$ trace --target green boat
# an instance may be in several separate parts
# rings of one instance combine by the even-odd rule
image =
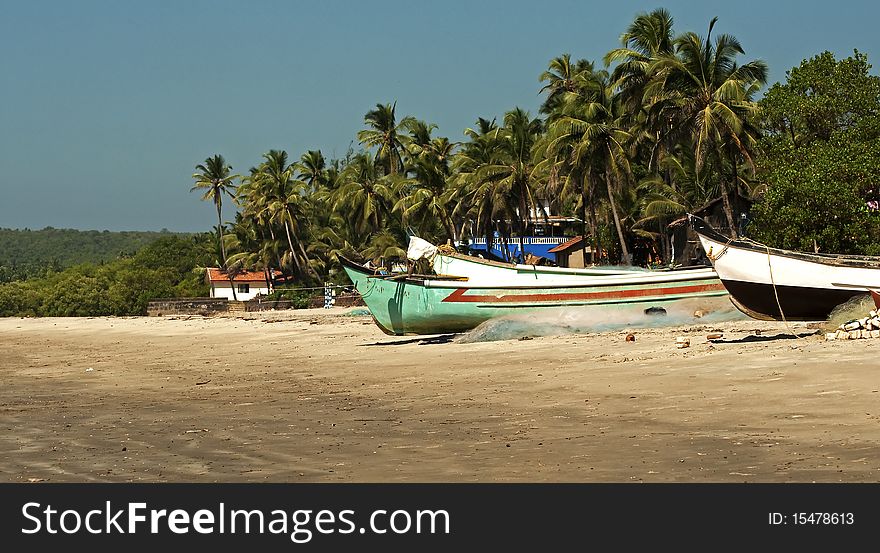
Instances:
[[[519,281],[489,283],[472,281],[466,276],[397,274],[379,274],[373,270],[340,256],[343,267],[372,314],[375,322],[385,333],[393,335],[453,333],[467,331],[492,318],[518,313],[585,306],[621,306],[637,304],[646,307],[666,307],[678,302],[695,298],[726,296],[727,292],[713,270],[704,268],[684,271],[632,273],[580,278],[562,282],[537,281],[526,285]]]

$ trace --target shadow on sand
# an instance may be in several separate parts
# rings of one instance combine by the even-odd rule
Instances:
[[[808,332],[796,334],[785,333],[773,335],[750,335],[742,338],[729,340],[721,339],[709,340],[713,343],[719,343],[734,344],[739,343],[762,342],[781,340],[787,340],[803,338],[815,335],[820,334],[822,330],[816,330]]]
[[[417,343],[419,345],[428,345],[449,343],[452,342],[456,334],[444,334],[444,335],[421,337],[409,339],[392,341],[377,342],[366,344],[360,344],[361,347],[366,346],[378,346],[401,345]]]

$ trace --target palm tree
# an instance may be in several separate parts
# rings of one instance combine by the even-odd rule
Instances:
[[[327,182],[327,172],[326,162],[320,150],[310,150],[302,155],[298,165],[299,171],[298,179],[305,181],[313,193],[316,190]]]
[[[503,159],[500,130],[494,119],[490,120],[481,117],[477,119],[475,128],[465,129],[464,133],[468,139],[450,162],[451,174],[447,181],[446,190],[443,194],[443,201],[451,207],[450,217],[458,237],[464,237],[468,225],[473,224],[470,237],[483,236],[492,241],[495,229],[494,217],[480,217],[480,213],[485,213],[492,210],[491,205],[487,211],[479,200],[485,195],[477,193],[478,183],[476,172],[479,167],[501,163]]]
[[[484,201],[491,201],[491,206],[483,205],[487,215],[502,217],[505,222],[504,234],[509,237],[511,231],[516,232],[521,240],[531,222],[533,210],[537,204],[534,194],[532,150],[544,130],[540,119],[531,117],[529,113],[518,107],[505,114],[503,126],[497,136],[501,157],[496,161],[480,165],[474,172],[475,183],[474,194]]]
[[[276,224],[283,228],[289,248],[282,261],[286,260],[298,276],[311,276],[315,273],[310,267],[307,253],[304,244],[304,237],[308,211],[306,191],[306,183],[294,177],[295,165],[288,162],[288,157],[285,151],[271,150],[263,155],[264,161],[258,167],[253,169],[246,182],[245,189],[251,200],[251,209],[270,224]]]
[[[396,119],[396,101],[392,104],[377,104],[375,109],[367,112],[364,119],[368,129],[359,131],[357,136],[360,143],[368,147],[376,147],[376,161],[381,163],[385,170],[385,174],[396,175],[401,171],[403,163],[400,155],[403,148],[400,131],[412,122],[412,118],[406,117],[398,123]]]
[[[615,65],[611,78],[617,93],[617,98],[622,106],[623,124],[628,126],[633,137],[632,149],[647,158],[648,170],[654,169],[667,153],[676,148],[675,138],[664,131],[666,122],[649,120],[647,110],[655,98],[646,95],[647,85],[663,76],[657,73],[659,67],[654,63],[659,57],[674,55],[675,50],[672,15],[666,10],[661,8],[648,13],[640,13],[620,37],[622,47],[609,51],[604,58],[606,66]],[[666,173],[666,183],[674,187],[670,175]]]
[[[411,166],[412,178],[406,181],[407,190],[405,196],[401,197],[394,206],[394,211],[401,211],[406,220],[415,221],[422,235],[430,239],[438,222],[443,228],[447,239],[451,241],[457,240],[457,234],[451,218],[451,205],[445,194],[447,181],[450,176],[448,164],[443,162],[441,158],[432,156],[425,156],[414,159]]]
[[[191,176],[196,181],[190,192],[200,190],[204,192],[202,200],[212,200],[216,207],[218,220],[218,241],[220,245],[223,265],[225,268],[227,260],[226,250],[223,242],[222,201],[224,194],[233,199],[235,195],[235,182],[240,176],[231,173],[232,167],[228,165],[222,155],[217,154],[212,157],[206,158],[205,162],[194,166],[198,172]]]
[[[577,93],[584,85],[584,75],[590,75],[594,72],[593,62],[581,59],[572,63],[570,54],[567,53],[550,61],[548,69],[539,76],[539,82],[547,82],[538,93],[549,92],[539,111],[548,115],[548,123],[552,121],[554,115],[558,114],[561,106],[565,102],[566,95]]]
[[[393,185],[388,176],[382,174],[381,169],[367,153],[363,152],[355,155],[352,161],[345,169],[342,183],[334,193],[333,210],[339,213],[345,213],[353,235],[362,239],[382,229],[389,217],[393,205],[394,195]]]
[[[674,55],[673,18],[667,10],[660,8],[648,13],[640,13],[620,37],[622,47],[612,50],[605,55],[604,60],[606,67],[616,63],[611,78],[623,104],[627,107],[627,111],[634,114],[643,111],[645,87],[654,77],[652,64],[659,56]]]
[[[665,179],[656,174],[643,179],[638,186],[640,209],[639,218],[633,226],[635,232],[647,228],[653,239],[659,242],[662,256],[669,262],[673,262],[671,241],[666,230],[668,225],[672,220],[702,207],[720,195],[720,187],[717,179],[711,179],[706,176],[710,171],[699,172],[696,168],[696,160],[692,146],[686,143],[677,148],[676,154],[665,157],[660,163],[658,168],[671,178],[672,185]]]
[[[756,141],[757,132],[749,121],[758,108],[752,98],[757,89],[767,82],[767,65],[758,59],[739,66],[734,59],[745,52],[738,40],[731,35],[723,34],[712,43],[711,33],[718,18],[712,18],[706,40],[691,31],[680,36],[675,41],[675,55],[661,55],[653,62],[649,71],[658,76],[646,88],[645,94],[655,99],[649,107],[649,115],[652,120],[661,122],[665,132],[681,140],[687,139],[693,142],[698,172],[709,157],[716,157],[719,170],[727,163],[730,169],[729,177],[719,172],[724,209],[732,236],[736,237],[736,225],[730,202],[730,194],[737,187],[739,159],[753,168],[752,155]]]
[[[590,83],[580,93],[568,95],[560,113],[551,124],[548,149],[555,153],[566,152],[568,166],[578,169],[578,175],[591,180],[603,175],[611,212],[620,245],[624,263],[632,264],[615,195],[620,193],[630,174],[630,165],[626,146],[631,138],[630,134],[621,127],[620,107],[613,93],[613,87],[606,71],[596,71],[583,77]],[[591,185],[584,183],[581,187],[582,194],[591,191]]]

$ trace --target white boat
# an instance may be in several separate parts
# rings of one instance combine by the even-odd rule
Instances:
[[[731,239],[719,233],[700,218],[689,214],[690,224],[697,234],[706,253],[736,307],[753,318],[764,320],[783,320],[816,321],[826,320],[834,308],[856,296],[866,295],[872,290],[880,290],[880,257],[804,253],[772,248],[746,238]]]
[[[417,237],[410,237],[408,256],[411,260],[430,259],[434,272],[438,275],[465,277],[473,284],[485,284],[510,286],[553,285],[583,285],[584,278],[593,279],[605,277],[625,276],[628,282],[653,282],[711,278],[718,278],[712,267],[699,267],[674,270],[664,270],[654,271],[637,267],[614,266],[579,268],[572,268],[506,263],[479,258],[459,253],[447,247],[438,247]]]

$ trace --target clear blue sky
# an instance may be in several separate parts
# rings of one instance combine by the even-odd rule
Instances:
[[[357,2],[110,0],[47,1],[1,0],[0,7],[0,227],[199,231],[210,229],[216,214],[189,191],[194,165],[215,153],[222,153],[238,172],[246,173],[269,148],[286,149],[294,159],[308,149],[322,149],[327,157],[342,156],[363,124],[363,115],[377,103],[398,102],[398,116],[409,114],[439,125],[438,133],[457,141],[478,116],[495,117],[517,105],[536,113],[540,102],[538,77],[550,59],[563,53],[597,60],[617,45],[620,34],[637,13],[664,6],[674,15],[677,33],[692,30],[704,35],[711,16],[719,16],[717,31],[737,35],[747,52],[741,60],[763,59],[770,65],[770,83],[785,79],[785,71],[825,49],[845,58],[856,47],[880,68],[880,9],[875,1],[596,2],[559,0],[547,3],[510,1],[393,1]]]

